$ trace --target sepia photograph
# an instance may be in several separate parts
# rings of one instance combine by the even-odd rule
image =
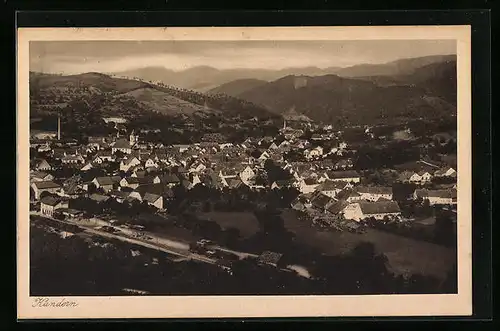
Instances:
[[[47,29],[25,28],[18,30],[18,308],[26,318],[281,316],[466,315],[471,313],[471,260],[470,33],[469,26],[371,27],[276,28],[211,28]]]

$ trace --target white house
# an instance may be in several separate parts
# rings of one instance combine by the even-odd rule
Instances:
[[[101,151],[97,153],[95,159],[94,157],[94,162],[102,163],[103,162],[111,162],[115,160],[115,157],[111,152],[107,151]]]
[[[112,190],[114,185],[119,184],[121,180],[121,177],[117,176],[110,176],[106,177],[97,177],[92,180],[92,183],[98,188],[102,188],[105,192],[110,191]]]
[[[153,179],[148,177],[127,177],[122,179],[119,183],[121,187],[128,187],[134,189],[135,189],[140,185],[150,184],[153,183]]]
[[[454,168],[450,167],[446,168],[444,168],[437,170],[434,174],[435,177],[449,177],[456,178],[457,174],[456,170]]]
[[[311,193],[315,191],[316,189],[320,184],[316,179],[312,178],[305,178],[307,179],[302,179],[299,183],[299,191],[304,194]]]
[[[240,173],[239,176],[243,182],[247,184],[248,183],[250,179],[254,177],[256,173],[255,172],[250,166],[246,166]]]
[[[148,158],[145,162],[144,166],[146,167],[144,168],[149,168],[151,167],[156,168],[158,167],[158,163],[152,158]]]
[[[422,184],[430,182],[433,176],[432,175],[432,174],[426,171],[422,171],[417,174],[420,176],[420,183],[422,183]]]
[[[268,149],[270,150],[274,150],[278,148],[278,146],[274,141],[269,147]]]
[[[36,200],[40,199],[40,195],[44,192],[48,192],[54,194],[60,193],[62,189],[62,187],[58,184],[51,181],[37,181],[39,182],[34,182],[31,186],[34,192],[34,196]]]
[[[41,214],[49,217],[53,217],[55,210],[63,208],[68,208],[68,201],[60,198],[51,196],[48,196],[41,199],[40,204],[40,208]]]
[[[376,201],[380,199],[392,200],[392,188],[390,187],[381,187],[377,186],[375,187],[359,186],[355,188],[356,192],[360,194],[362,200],[372,201]]]
[[[61,161],[64,164],[82,164],[85,162],[84,158],[80,155],[74,155],[76,156],[71,155],[67,155],[62,158]]]
[[[208,168],[203,163],[199,161],[196,161],[191,164],[189,168],[189,172],[196,172],[198,173],[203,171]]]
[[[34,168],[37,170],[42,171],[48,171],[52,170],[52,168],[50,164],[44,159],[40,159],[36,164]]]
[[[142,199],[142,201],[146,201],[148,204],[149,205],[153,206],[159,209],[163,209],[163,198],[161,195],[150,193],[145,193]]]
[[[349,183],[344,182],[336,181],[325,180],[315,190],[326,196],[333,198],[335,198],[338,193],[347,188],[351,187],[353,186]]]
[[[401,215],[401,212],[399,206],[396,201],[366,202],[361,201],[359,202],[352,203],[345,207],[343,211],[344,218],[359,221],[363,219],[373,217],[378,220],[380,220],[387,216],[392,217]]]
[[[133,156],[132,157],[128,157],[124,159],[120,162],[120,170],[126,172],[127,172],[132,168],[140,164],[141,163],[139,159],[137,157]]]
[[[155,184],[162,183],[168,187],[171,188],[180,183],[180,179],[174,174],[167,174],[162,176],[158,175],[154,177],[153,182]]]
[[[54,176],[50,174],[40,171],[35,171],[37,172],[32,172],[30,175],[31,182],[35,182],[50,181],[54,180]]]
[[[457,204],[457,194],[456,187],[452,189],[440,190],[435,190],[419,189],[415,190],[413,197],[416,199],[420,198],[424,200],[428,200],[430,205],[450,205]]]
[[[270,158],[269,152],[268,154],[265,150],[258,158],[259,161],[265,161]]]
[[[325,173],[325,177],[330,180],[335,181],[342,181],[355,183],[359,183],[360,181],[360,176],[356,171],[348,170],[346,171],[328,171]]]
[[[416,172],[408,171],[404,171],[404,172],[400,174],[399,180],[402,182],[408,183],[423,184],[430,182],[432,178],[432,176],[429,172],[425,171]]]
[[[112,154],[114,154],[118,151],[119,151],[126,154],[130,154],[132,153],[132,149],[136,144],[137,146],[139,137],[133,133],[135,132],[132,132],[129,137],[129,140],[124,139],[120,139],[115,142],[112,146]]]
[[[323,155],[323,149],[321,146],[317,146],[317,147],[310,149],[306,150],[304,153],[307,158],[313,158],[318,157],[322,155]]]

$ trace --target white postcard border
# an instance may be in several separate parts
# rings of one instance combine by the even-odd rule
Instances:
[[[17,43],[18,104],[17,113],[17,231],[18,319],[134,318],[166,318],[293,317],[352,316],[464,316],[472,314],[472,247],[471,120],[471,99],[470,26],[379,26],[345,27],[239,27],[218,28],[210,27],[176,28],[19,28]],[[50,301],[62,303],[60,307],[36,307],[36,297],[29,296],[29,159],[29,41],[39,40],[255,40],[377,40],[439,39],[457,39],[458,129],[458,246],[458,294],[420,295],[307,296],[173,296],[101,297],[51,297]]]

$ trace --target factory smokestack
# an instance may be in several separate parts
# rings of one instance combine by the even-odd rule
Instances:
[[[58,128],[57,135],[57,139],[60,140],[61,133],[60,128],[60,114],[58,114]]]

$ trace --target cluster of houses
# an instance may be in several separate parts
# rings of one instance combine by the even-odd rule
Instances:
[[[295,188],[301,193],[292,207],[298,209],[314,209],[325,213],[342,214],[347,218],[358,220],[372,216],[378,219],[387,216],[397,216],[400,212],[397,203],[392,200],[392,187],[361,186],[362,175],[353,169],[353,160],[347,143],[337,139],[333,147],[327,149],[313,142],[326,138],[320,135],[305,139],[298,138],[297,129],[283,127],[280,137],[249,138],[239,144],[205,141],[196,144],[167,146],[140,141],[139,136],[133,132],[127,137],[89,137],[87,145],[79,145],[72,141],[32,140],[30,146],[47,157],[32,160],[30,181],[34,200],[39,201],[44,191],[61,197],[61,201],[57,203],[52,199],[41,199],[42,213],[52,214],[56,208],[67,208],[63,201],[83,195],[100,202],[112,198],[119,202],[138,200],[161,210],[165,208],[165,202],[174,197],[174,187],[181,186],[188,190],[198,185],[204,185],[219,189],[236,189],[243,185],[255,190],[265,189]],[[421,184],[427,183],[434,177],[456,178],[456,170],[449,168],[438,168],[433,171],[403,171],[400,175],[400,181]],[[416,190],[413,197],[429,200],[430,204],[456,204],[456,186],[445,190]],[[86,181],[77,176],[66,178],[54,178],[51,171],[61,167],[73,168],[78,173],[83,174],[94,169],[101,169],[106,174]],[[256,180],[264,174],[268,159],[285,171],[290,176],[265,184]],[[302,153],[306,161],[294,161],[286,158],[287,152],[292,151]],[[335,158],[327,157],[335,154]]]

